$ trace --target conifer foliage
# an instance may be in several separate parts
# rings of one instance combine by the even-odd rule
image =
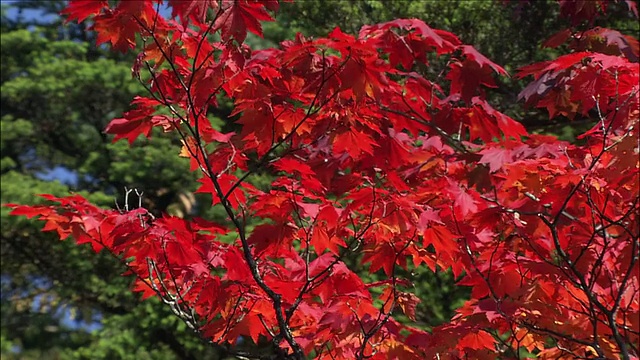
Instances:
[[[64,13],[70,21],[90,21],[99,41],[121,52],[140,50],[131,72],[148,90],[148,95],[133,99],[131,110],[111,122],[105,131],[129,142],[157,127],[179,134],[183,144],[181,155],[190,158],[192,170],[201,173],[199,192],[211,194],[212,205],[224,209],[228,222],[216,223],[200,218],[155,217],[142,207],[103,210],[78,195],[60,198],[42,194],[51,204],[30,207],[10,203],[13,213],[46,221],[43,229],[117,256],[136,278],[133,290],[145,297],[157,296],[208,342],[248,358],[261,358],[261,354],[237,353],[235,346],[239,340],[271,345],[277,358],[362,359],[481,359],[537,357],[559,359],[580,357],[638,359],[639,318],[639,89],[638,40],[612,29],[564,30],[543,44],[548,47],[566,46],[571,51],[550,61],[524,66],[514,76],[531,80],[520,96],[527,106],[547,108],[550,118],[590,116],[595,125],[573,145],[550,136],[528,133],[522,125],[490,105],[484,93],[508,72],[454,35],[415,19],[401,19],[363,27],[356,36],[336,29],[322,39],[299,36],[271,49],[255,50],[244,44],[247,34],[262,35],[261,21],[270,21],[281,4],[276,0],[169,0],[170,17],[161,15],[161,1],[71,1]],[[448,323],[426,332],[412,322],[419,299],[412,291],[412,279],[398,270],[416,268],[451,269],[460,286],[472,287],[471,297]],[[560,1],[561,13],[575,26],[589,22],[607,10],[608,1]],[[236,133],[214,129],[206,115],[223,97],[233,102]],[[246,181],[257,170],[274,174],[269,189],[258,189]],[[354,262],[385,279],[367,284],[351,266]],[[445,68],[427,72],[435,55],[446,60]],[[630,10],[638,16],[634,1],[627,1]]]

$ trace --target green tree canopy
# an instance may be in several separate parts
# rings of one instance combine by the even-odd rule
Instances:
[[[76,25],[63,26],[56,15],[51,22],[39,23],[25,14],[8,18],[9,13],[17,10],[15,4],[3,5],[1,55],[1,184],[2,202],[36,203],[40,201],[34,194],[47,193],[65,195],[72,191],[87,194],[99,204],[111,207],[116,199],[121,199],[125,186],[144,189],[145,204],[156,211],[185,212],[194,204],[186,194],[194,189],[195,183],[184,160],[166,154],[179,152],[177,139],[160,136],[148,141],[139,140],[132,152],[125,143],[114,143],[102,132],[108,121],[125,111],[132,96],[142,90],[131,78],[130,67],[106,50],[96,50],[90,37]],[[39,233],[37,224],[8,216],[7,208],[2,208],[1,254],[2,272],[2,357],[27,359],[66,358],[144,358],[173,359],[204,358],[215,355],[204,347],[159,301],[139,302],[138,297],[130,292],[130,279],[117,275],[123,269],[109,254],[93,255],[89,249],[75,247],[67,242],[56,242],[47,234]],[[50,13],[61,9],[64,2],[41,1],[16,4]]]

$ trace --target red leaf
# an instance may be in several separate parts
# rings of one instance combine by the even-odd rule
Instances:
[[[426,230],[431,223],[435,223],[443,225],[443,223],[440,217],[437,212],[430,208],[427,209],[421,213],[419,220],[419,230],[422,231]]]
[[[135,278],[132,289],[132,291],[136,292],[140,292],[142,293],[141,297],[143,301],[144,300],[157,295],[156,291],[152,288],[151,284],[149,284],[145,281],[142,280],[138,278]]]
[[[350,54],[351,57],[344,66],[340,75],[343,88],[349,90],[353,93],[353,97],[358,101],[362,100],[366,95],[370,98],[379,98],[384,88],[388,81],[384,74],[386,70],[377,60],[377,56],[371,53],[365,54],[360,59],[355,51]]]
[[[282,158],[275,162],[273,165],[276,169],[282,171],[286,173],[296,173],[302,176],[314,176],[315,173],[308,164],[307,164],[295,159],[287,157],[288,158]]]
[[[492,108],[487,101],[479,98],[474,98],[473,102],[476,114],[481,115],[475,118],[482,118],[482,115],[488,115],[491,122],[496,124],[498,128],[504,135],[506,139],[512,138],[519,140],[521,136],[527,135],[527,132],[523,125],[517,122],[508,116]],[[483,140],[488,141],[489,138],[484,136],[480,136]],[[491,134],[492,138],[495,134]],[[483,126],[487,127],[486,124]]]
[[[420,300],[415,294],[407,292],[398,292],[396,299],[396,301],[404,314],[412,321],[416,321],[416,317],[415,310],[416,312],[416,307],[420,302]]]
[[[464,189],[457,183],[449,179],[448,178],[449,184],[448,191],[452,194],[454,198],[454,202],[455,206],[459,208],[463,217],[467,215],[468,213],[477,211],[477,207],[475,199]]]
[[[447,74],[446,78],[451,81],[451,94],[459,94],[462,100],[469,104],[474,96],[475,96],[481,84],[488,87],[496,87],[492,72],[489,67],[483,67],[476,62],[468,60],[464,60],[464,62],[459,62],[455,61],[450,64],[451,71]]]
[[[268,256],[279,255],[279,251],[283,246],[287,251],[294,236],[294,229],[290,226],[283,224],[274,225],[270,224],[260,224],[252,232],[247,241],[254,247],[255,254],[259,256]]]
[[[206,20],[206,15],[208,10],[211,9],[215,12],[218,6],[218,0],[168,0],[169,5],[172,9],[172,17],[180,16],[183,20],[183,22],[190,18],[201,23]]]
[[[450,254],[455,253],[457,245],[455,241],[456,237],[446,226],[440,225],[433,225],[424,231],[424,244],[426,248],[429,245],[433,245],[437,254],[441,253]]]
[[[536,80],[545,73],[551,71],[558,72],[564,70],[582,62],[583,59],[593,54],[589,52],[579,52],[561,56],[554,60],[521,67],[518,71],[517,78],[522,78],[533,74]]]
[[[474,47],[467,45],[463,45],[459,47],[461,48],[463,54],[467,59],[472,61],[478,64],[480,68],[488,67],[492,69],[500,75],[508,75],[508,73],[500,66],[491,61],[483,55],[477,51]]]
[[[500,170],[504,164],[509,163],[513,161],[513,155],[511,150],[500,147],[495,146],[493,147],[486,147],[478,153],[482,155],[481,159],[478,162],[482,164],[488,164],[490,172],[494,173]]]
[[[542,47],[545,48],[545,47],[550,48],[556,48],[562,44],[566,42],[566,41],[571,35],[571,29],[565,29],[558,32],[551,37],[546,41],[543,43]]]
[[[347,130],[336,135],[333,140],[333,151],[337,154],[347,152],[351,158],[358,159],[362,153],[373,155],[373,147],[377,145],[370,137],[370,136],[353,128]]]
[[[108,2],[105,0],[70,0],[66,8],[61,11],[61,15],[67,15],[67,19],[66,22],[76,19],[78,23],[82,22],[87,18],[91,16],[99,14],[102,10],[108,6]]]
[[[329,231],[324,223],[320,223],[315,225],[312,237],[310,242],[318,255],[322,254],[325,250],[329,250],[332,253],[338,255],[339,253],[339,246],[345,247],[346,245],[344,241],[338,237],[332,232]]]
[[[154,16],[155,14],[154,6],[148,1],[124,1],[120,2],[115,10],[95,16],[93,28],[97,33],[96,43],[99,45],[109,41],[114,49],[125,52],[136,47],[136,34],[142,31],[143,27],[150,28],[162,28],[163,24],[158,22],[164,18]]]
[[[167,130],[173,129],[173,125],[168,117],[158,115],[154,116],[155,108],[159,104],[156,100],[137,96],[131,103],[135,108],[123,114],[123,118],[113,119],[106,128],[104,132],[115,135],[114,142],[125,137],[131,145],[140,134],[150,137],[153,126],[161,126]]]
[[[38,206],[23,205],[11,204],[3,204],[3,206],[9,207],[14,209],[8,214],[14,216],[25,216],[30,219],[36,216],[42,216],[50,213],[54,210],[48,207]]]
[[[605,28],[597,27],[583,33],[581,40],[585,42],[584,47],[589,50],[595,51],[611,55],[623,55],[632,62],[638,62],[640,47],[638,40],[632,37],[633,36],[624,35],[618,31]]]
[[[202,257],[198,253],[193,247],[185,246],[175,241],[168,241],[166,244],[166,250],[167,256],[170,262],[178,266],[185,267],[190,265],[192,266],[198,263],[202,263]]]
[[[424,39],[425,39],[428,46],[433,46],[436,50],[437,54],[451,53],[457,46],[461,44],[460,40],[453,34],[449,32],[441,30],[433,29],[421,20],[415,19],[397,19],[389,22],[373,25],[367,25],[362,27],[358,37],[362,39],[379,30],[385,30],[387,31],[392,28],[400,28],[408,30],[413,30]]]
[[[366,250],[363,257],[362,262],[365,263],[370,262],[371,264],[369,270],[370,273],[373,273],[377,271],[382,268],[387,276],[392,276],[396,258],[396,253],[391,244],[387,243],[382,243],[374,248]]]
[[[604,13],[607,3],[605,0],[558,0],[561,15],[570,19],[573,26],[575,26],[586,20],[589,21],[593,21],[594,17],[601,11]]]
[[[118,119],[113,119],[105,129],[105,133],[115,134],[114,142],[122,138],[126,138],[131,145],[141,133],[147,137],[150,136],[152,127],[150,122],[145,120],[145,119],[129,120],[125,118],[120,118]]]
[[[494,350],[494,345],[496,341],[490,334],[483,330],[479,330],[476,332],[468,334],[459,340],[459,347],[477,350],[482,349]]]
[[[222,5],[224,11],[216,21],[215,26],[221,29],[221,35],[223,40],[228,40],[232,38],[240,43],[244,42],[248,31],[253,33],[262,37],[262,29],[260,21],[271,21],[273,20],[266,10],[263,4],[256,2],[250,2],[246,0],[224,0]]]
[[[217,177],[216,181],[224,198],[234,209],[237,208],[240,203],[246,203],[246,196],[239,186],[234,188],[233,192],[229,193],[232,187],[237,183],[238,179],[235,175],[226,174],[221,174]],[[212,204],[214,205],[221,202],[218,190],[209,177],[203,177],[198,180],[202,185],[194,193],[207,193],[212,195]]]

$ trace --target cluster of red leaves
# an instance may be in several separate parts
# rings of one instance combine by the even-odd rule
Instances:
[[[168,1],[173,11],[170,20],[158,15],[158,4],[150,1],[121,1],[111,9],[106,1],[71,1],[65,12],[71,21],[92,18],[99,43],[108,41],[121,52],[133,49],[139,37],[144,47],[131,71],[136,78],[145,68],[150,96],[134,99],[135,108],[110,124],[106,131],[132,142],[140,135],[150,136],[152,126],[179,133],[184,143],[181,155],[191,158],[192,169],[202,171],[200,192],[211,193],[214,204],[225,209],[230,224],[214,224],[203,219],[155,218],[145,210],[122,211],[99,209],[77,195],[65,198],[44,197],[54,205],[14,206],[13,213],[46,220],[45,229],[118,255],[136,277],[135,287],[144,297],[159,296],[185,321],[216,343],[234,344],[241,337],[270,342],[294,357],[399,359],[512,357],[524,349],[544,358],[570,358],[591,353],[601,357],[637,357],[639,336],[638,265],[639,164],[638,159],[639,77],[637,40],[603,28],[575,36],[577,52],[522,68],[517,76],[535,78],[521,95],[529,105],[548,108],[550,116],[592,115],[597,122],[578,147],[547,136],[529,134],[519,123],[488,105],[482,88],[497,86],[494,77],[507,72],[449,32],[433,29],[420,20],[398,20],[362,28],[357,37],[336,29],[325,38],[308,39],[300,35],[277,48],[255,51],[243,44],[248,32],[261,35],[260,21],[270,20],[278,1]],[[411,291],[411,280],[397,277],[397,269],[410,266],[451,269],[462,285],[473,287],[472,297],[451,322],[427,332],[393,319],[398,310],[413,320],[418,299]],[[241,132],[223,134],[213,128],[205,115],[221,96],[231,99]],[[449,59],[442,79],[428,79],[413,69],[428,66],[427,52]],[[384,275],[388,279],[367,285],[342,260],[358,255],[370,272]],[[257,190],[244,180],[257,167],[269,168],[275,176],[268,191]],[[560,1],[563,14],[584,13],[591,2]],[[546,45],[555,47],[572,36],[568,31]],[[160,108],[170,109],[170,116],[155,113]],[[250,232],[246,221],[259,222]],[[436,84],[448,80],[447,89]]]

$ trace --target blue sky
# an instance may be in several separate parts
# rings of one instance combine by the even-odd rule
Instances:
[[[44,23],[55,20],[58,17],[50,14],[46,16],[42,10],[32,9],[26,9],[21,12],[22,17],[26,20],[31,20],[36,19]],[[20,14],[18,9],[12,7],[8,9],[7,14],[8,19],[16,19]],[[14,3],[18,3],[21,1],[11,0],[2,0],[2,5],[9,5]]]

